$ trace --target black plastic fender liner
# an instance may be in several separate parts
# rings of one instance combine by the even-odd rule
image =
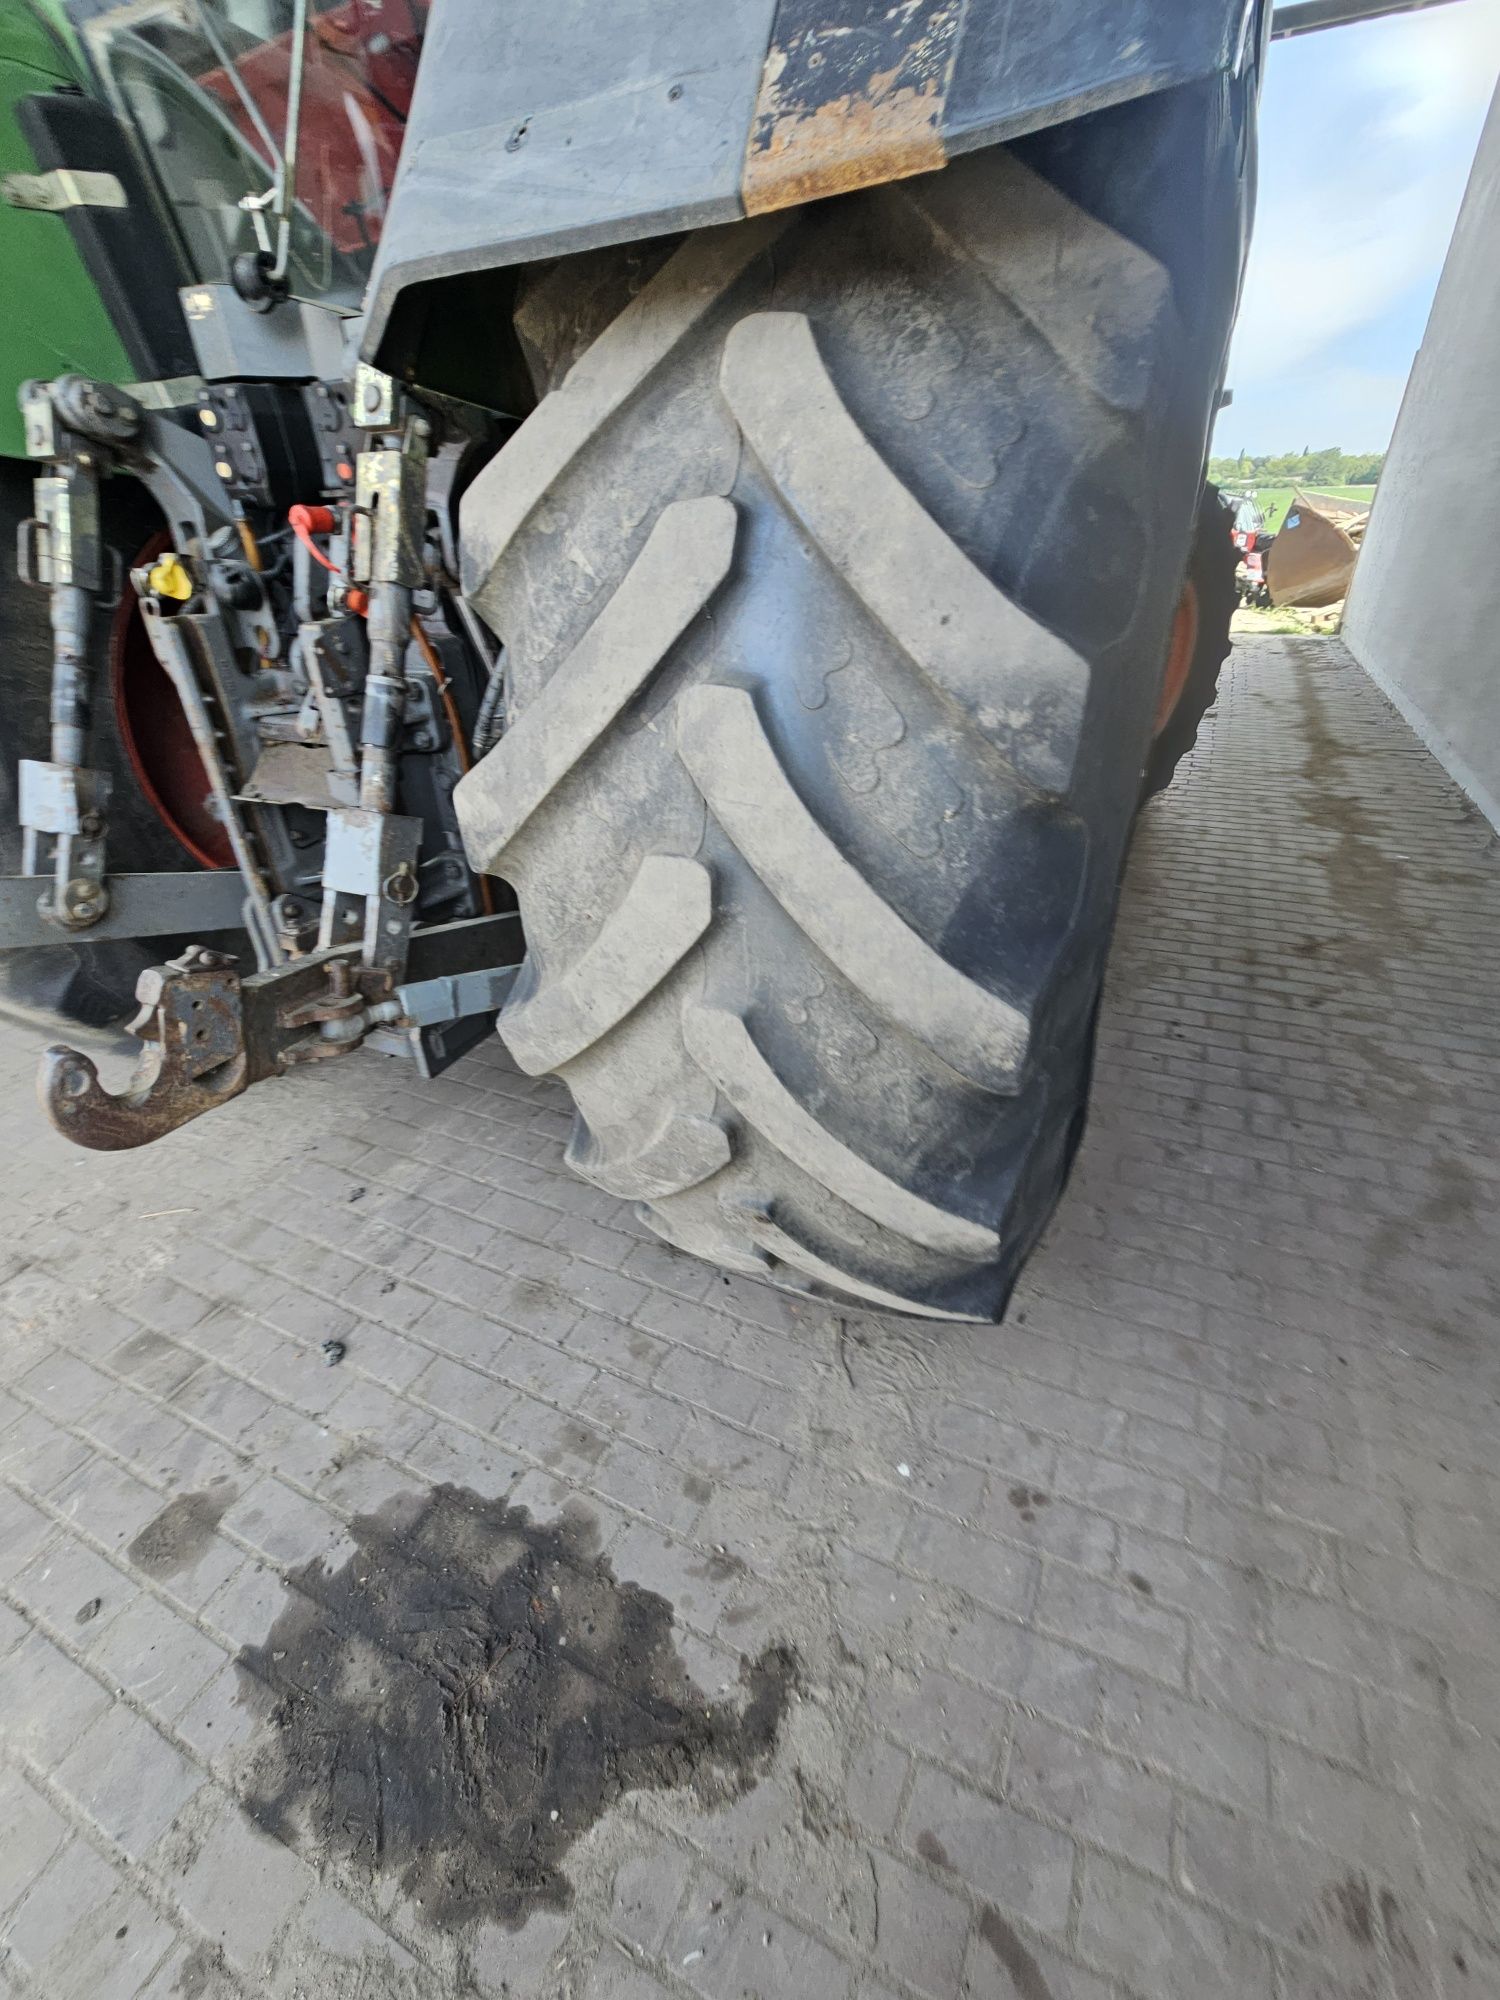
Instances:
[[[522,0],[433,0],[403,153],[368,292],[363,354],[398,375],[416,358],[429,307],[420,294],[449,278],[725,221],[925,171],[970,151],[1216,73],[1239,74],[1257,58],[1261,0],[921,0],[893,9],[882,0],[732,0],[559,0],[543,9]]]
[[[42,170],[65,169],[113,174],[125,193],[124,207],[71,206],[64,215],[83,263],[108,308],[127,353],[141,380],[159,380],[195,374],[197,365],[178,293],[190,274],[179,264],[125,127],[107,106],[72,91],[37,92],[17,105],[18,122]]]
[[[516,886],[531,954],[499,1025],[522,1069],[560,1074],[579,1111],[568,1160],[596,1185],[636,1200],[663,1237],[725,1266],[840,1301],[937,1317],[995,1319],[1062,1186],[1081,1129],[1104,956],[1196,507],[1238,271],[1210,256],[1205,230],[1237,235],[1235,212],[1193,207],[1168,263],[1141,246],[1127,209],[1106,223],[1003,147],[927,175],[688,237],[577,359],[466,494],[461,518],[467,589],[510,648],[512,727],[456,796],[472,859]],[[1145,205],[1236,139],[1220,79],[1189,87],[1154,162],[1164,182],[1131,181]],[[1086,122],[1101,179],[1141,137],[1130,105]]]

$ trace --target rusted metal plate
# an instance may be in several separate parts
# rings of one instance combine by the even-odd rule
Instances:
[[[966,0],[863,0],[856,6],[836,0],[781,0],[762,76],[743,169],[742,195],[746,212],[753,215],[939,168],[948,158],[940,131]]]
[[[1288,506],[1284,525],[1275,535],[1266,564],[1266,581],[1273,605],[1318,608],[1340,602],[1346,595],[1352,578],[1369,508],[1298,490]]]

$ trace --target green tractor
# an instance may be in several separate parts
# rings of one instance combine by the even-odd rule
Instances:
[[[7,0],[0,12],[0,248],[18,301],[0,350],[18,405],[0,439],[23,579],[0,590],[0,711],[10,815],[0,954],[13,1004],[105,1023],[136,997],[143,1056],[129,1089],[110,1095],[81,1050],[47,1050],[40,1095],[59,1131],[104,1150],[160,1138],[266,1077],[372,1045],[435,1074],[495,1026],[523,1071],[560,1075],[577,1109],[568,1162],[681,1249],[807,1295],[936,1318],[996,1319],[1063,1186],[1083,1126],[1094,1026],[1120,876],[1135,815],[1191,744],[1228,643],[1235,552],[1204,468],[1249,233],[1256,93],[1270,17],[1259,0],[1156,0],[1120,10],[1036,0],[630,0],[604,11],[577,0],[117,0]]]

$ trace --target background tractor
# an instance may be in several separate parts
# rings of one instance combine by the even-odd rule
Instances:
[[[1236,552],[1204,468],[1248,235],[1265,7],[1243,0],[1157,0],[1121,10],[1029,0],[640,0],[527,9],[516,0],[8,0],[0,10],[0,250],[26,295],[2,358],[19,396],[4,487],[30,589],[4,587],[1,713],[15,819],[0,917],[13,991],[103,1021],[138,979],[143,1059],[130,1089],[111,1096],[82,1052],[48,1050],[41,1096],[59,1130],[100,1149],[158,1138],[265,1078],[372,1043],[442,1068],[493,1022],[522,1070],[559,1075],[577,1108],[569,1162],[681,1248],[804,1293],[936,1317],[995,1319],[1063,1184],[1081,1134],[1103,966],[1132,822],[1190,745],[1227,647]]]

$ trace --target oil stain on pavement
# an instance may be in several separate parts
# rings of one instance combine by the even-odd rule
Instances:
[[[178,1494],[136,1535],[126,1554],[141,1571],[158,1580],[168,1579],[191,1567],[213,1546],[217,1524],[237,1496],[237,1489],[222,1475],[207,1490]]]
[[[243,1803],[259,1824],[313,1858],[340,1857],[366,1875],[395,1875],[429,1921],[449,1927],[479,1916],[517,1926],[537,1907],[566,1907],[572,1891],[561,1865],[571,1845],[623,1793],[692,1785],[709,1798],[746,1791],[767,1763],[796,1674],[791,1653],[774,1647],[741,1668],[742,1692],[736,1704],[712,1705],[692,1681],[672,1642],[672,1606],[661,1596],[615,1576],[585,1517],[538,1525],[523,1508],[450,1486],[399,1499],[353,1523],[354,1554],[333,1573],[316,1560],[290,1576],[291,1600],[264,1642],[239,1655],[247,1703],[270,1721]]]

